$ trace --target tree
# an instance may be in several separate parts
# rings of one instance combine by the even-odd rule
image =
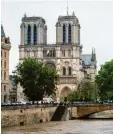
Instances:
[[[68,97],[68,100],[72,102],[75,101],[79,100],[79,93],[77,91],[73,91],[68,95],[67,99]]]
[[[91,81],[87,79],[83,79],[79,85],[78,86],[79,100],[84,101],[82,100],[87,101],[91,101],[95,100],[95,84],[91,82]]]
[[[73,102],[74,101],[92,101],[96,100],[98,96],[97,89],[95,83],[91,82],[91,80],[89,79],[85,79],[87,78],[83,79],[78,85],[78,87],[77,91],[72,91],[68,96],[68,100]]]
[[[100,71],[99,71],[97,76],[96,77],[95,82],[96,82],[99,89],[100,97],[101,95],[101,100],[105,99],[107,97],[109,99],[113,97],[113,60],[112,60],[108,62],[107,62],[103,65],[101,67]]]
[[[16,70],[12,73],[14,74],[13,77],[15,81],[18,85],[19,82],[20,84],[23,88],[24,89],[23,92],[28,99],[28,100],[35,101],[42,100],[42,99],[45,93],[47,95],[55,94],[56,88],[56,87],[58,80],[59,76],[57,74],[56,70],[45,65],[41,62],[36,59],[32,58],[25,58],[23,61],[23,63],[19,63],[16,67]]]

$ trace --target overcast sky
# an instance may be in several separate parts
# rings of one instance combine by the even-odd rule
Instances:
[[[98,67],[106,61],[113,59],[113,2],[90,2],[92,1],[82,2],[72,1],[68,1],[69,14],[70,16],[74,10],[76,16],[78,17],[81,27],[81,43],[83,46],[83,53],[88,54],[86,53],[91,53],[93,46],[96,50]],[[1,7],[2,13],[1,19],[5,32],[6,36],[10,37],[12,47],[10,53],[10,74],[15,67],[18,62],[19,53],[18,46],[20,43],[20,27],[22,16],[26,13],[28,17],[29,16],[38,16],[43,17],[46,21],[47,26],[48,30],[47,31],[47,35],[48,43],[55,43],[56,39],[56,30],[55,25],[59,15],[66,15],[67,11],[67,2],[65,1],[48,1],[44,2],[34,1],[23,1],[25,2],[20,1],[14,2],[15,1],[10,2],[6,1],[2,1]]]

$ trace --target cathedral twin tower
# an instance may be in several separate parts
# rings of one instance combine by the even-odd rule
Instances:
[[[41,17],[28,17],[27,18],[26,13],[22,19],[21,30],[21,45],[36,45],[47,44],[47,28],[45,20]],[[56,44],[80,44],[80,25],[78,20],[74,13],[74,11],[72,15],[73,16],[59,16],[58,21],[56,24]]]
[[[46,44],[47,42],[47,26],[45,24],[45,20],[41,17],[27,17],[25,14],[23,18],[22,17],[21,32],[21,45],[31,45]]]

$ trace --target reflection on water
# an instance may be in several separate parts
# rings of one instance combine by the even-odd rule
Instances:
[[[54,122],[50,122],[37,124],[22,126],[7,128],[2,128],[2,134],[113,134],[113,120],[72,120],[68,121]]]

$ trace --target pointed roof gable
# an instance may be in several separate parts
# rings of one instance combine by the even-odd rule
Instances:
[[[1,36],[4,36],[5,38],[5,34],[2,24],[1,26]]]

